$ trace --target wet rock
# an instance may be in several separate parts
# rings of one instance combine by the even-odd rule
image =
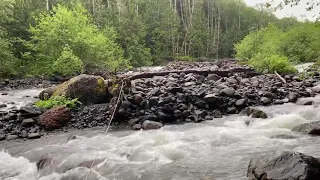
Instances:
[[[159,128],[163,127],[163,124],[159,122],[151,121],[147,120],[143,122],[142,127],[144,130],[161,129]]]
[[[219,110],[215,110],[212,112],[212,116],[215,118],[222,118],[222,114]]]
[[[0,108],[4,108],[8,106],[5,104],[1,104],[0,102]]]
[[[183,85],[186,86],[188,86],[186,87],[196,85],[196,83],[194,82],[187,82]]]
[[[235,93],[235,89],[231,88],[225,88],[221,90],[221,95],[226,95],[224,96],[232,97]]]
[[[71,120],[72,116],[70,111],[68,108],[60,106],[61,107],[56,107],[46,111],[39,117],[39,124],[47,130],[51,130],[63,127],[64,126]]]
[[[206,101],[208,103],[216,103],[217,102],[217,98],[216,94],[209,94],[207,95],[203,98],[205,102]]]
[[[46,89],[41,92],[40,92],[39,96],[40,100],[46,100],[50,98],[54,93],[57,87],[53,86],[55,87],[50,87]]]
[[[133,96],[134,103],[137,105],[141,105],[139,104],[143,101],[143,97],[139,94],[137,94]]]
[[[264,105],[267,105],[271,103],[271,100],[269,98],[265,97],[261,97],[260,100]]]
[[[50,165],[53,159],[49,157],[44,157],[46,158],[42,158],[38,161],[37,161],[36,165],[38,170],[39,171]]]
[[[319,136],[320,134],[320,121],[316,121],[316,122],[301,124],[303,125],[299,125],[292,129],[292,131],[304,133],[312,135],[315,135]]]
[[[22,130],[20,134],[21,137],[23,138],[27,138],[28,136],[28,132],[26,130]]]
[[[18,135],[7,135],[6,139],[9,141],[9,140],[13,140],[18,139]]]
[[[296,93],[289,93],[288,97],[289,101],[289,102],[293,102],[293,103],[297,101],[298,99],[298,94]]]
[[[0,134],[0,141],[2,141],[6,139],[6,135],[4,134]]]
[[[28,139],[34,139],[41,138],[41,135],[38,133],[29,133],[28,135]]]
[[[309,99],[301,99],[297,101],[296,104],[301,105],[311,105],[315,102],[313,100]]]
[[[284,134],[277,134],[279,135],[274,135],[269,138],[273,139],[296,139],[297,137],[292,135]]]
[[[235,105],[238,107],[245,107],[246,105],[246,99],[240,99],[236,101]]]
[[[128,124],[131,126],[133,126],[139,122],[140,120],[137,118],[129,120]]]
[[[9,95],[7,94],[9,93],[6,92],[2,93],[2,95]]]
[[[320,92],[320,85],[318,85],[312,88],[313,92],[318,93]]]
[[[170,117],[172,116],[163,112],[159,111],[158,114],[158,119],[162,121],[166,121],[166,122],[170,121],[172,117]]]
[[[66,140],[70,141],[78,138],[77,137],[76,135],[72,135]]]
[[[250,180],[315,180],[320,179],[320,161],[315,158],[301,153],[289,152],[284,152],[280,155],[273,153],[251,159],[248,167],[247,176]]]
[[[267,114],[261,110],[253,108],[245,108],[242,112],[242,114],[246,114],[246,115],[251,117],[254,118],[259,118],[264,119],[268,118]]]
[[[141,124],[134,124],[136,125],[132,126],[133,130],[139,130],[143,127],[142,126]]]
[[[238,112],[238,110],[234,107],[228,107],[227,109],[227,113],[230,114],[237,114]]]
[[[281,100],[278,99],[274,101],[274,104],[278,105],[283,104],[285,103]]]
[[[26,127],[32,126],[36,123],[35,122],[33,119],[29,118],[28,119],[24,119],[21,124],[21,126]]]

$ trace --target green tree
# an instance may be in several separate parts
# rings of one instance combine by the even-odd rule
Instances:
[[[0,50],[0,65],[1,63],[0,70],[0,78],[7,77],[11,76],[16,74],[16,69],[19,64],[18,60],[15,58],[12,52],[12,44],[11,44],[7,29],[5,28],[9,22],[13,21],[13,15],[14,1],[12,0],[5,0],[0,3]]]
[[[123,51],[115,42],[117,36],[115,32],[112,28],[107,27],[100,29],[92,23],[92,19],[85,8],[79,3],[75,3],[71,9],[59,4],[53,7],[53,10],[49,13],[44,12],[35,18],[36,22],[36,26],[31,26],[29,30],[32,35],[32,37],[30,41],[25,44],[35,53],[31,53],[25,54],[29,57],[28,64],[32,69],[31,69],[34,74],[48,74],[52,73],[51,68],[54,62],[59,56],[66,44],[68,44],[74,55],[80,58],[84,65],[86,70],[103,69],[107,68],[112,71],[124,66],[127,66],[127,62],[123,57]]]

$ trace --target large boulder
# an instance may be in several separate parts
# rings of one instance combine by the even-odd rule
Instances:
[[[58,107],[53,108],[46,111],[41,115],[39,117],[39,124],[47,130],[52,130],[63,127],[64,126],[72,119],[72,116],[70,110],[67,108],[62,106],[58,106]]]
[[[315,135],[320,135],[320,121],[315,121],[317,122],[307,123],[300,125],[297,126],[293,129],[291,130],[294,131],[308,134]]]
[[[71,98],[78,98],[79,101],[86,105],[87,104],[95,104],[100,103],[107,102],[108,98],[108,93],[107,86],[103,78],[99,76],[96,76],[83,74],[78,76],[77,76],[61,84],[56,87],[47,89],[40,93],[39,97],[42,99],[45,99],[52,96],[63,96]]]
[[[300,153],[290,152],[284,152],[280,155],[273,153],[251,159],[248,167],[247,176],[250,180],[316,180],[320,179],[320,163],[319,159]]]

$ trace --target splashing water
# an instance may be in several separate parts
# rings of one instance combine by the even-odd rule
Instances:
[[[98,147],[102,146],[96,162],[88,179],[93,180],[192,180],[196,179],[209,180],[239,180],[246,179],[246,171],[250,158],[269,152],[280,152],[286,150],[302,152],[320,158],[320,152],[319,148],[320,142],[319,138],[313,137],[292,132],[291,129],[297,125],[318,120],[320,116],[320,108],[316,106],[301,106],[293,104],[287,104],[278,106],[258,107],[269,114],[269,119],[254,119],[244,116],[234,115],[197,124],[173,125],[166,126],[159,130],[143,131],[110,131],[109,135],[103,135],[103,129],[90,129],[49,135],[37,140],[22,142],[4,142],[0,143],[0,149],[7,149],[0,152],[0,180],[61,180],[84,179],[89,171],[90,166],[96,154]],[[35,162],[44,157],[51,160],[49,165],[38,172]],[[275,135],[289,135],[297,138],[291,139],[283,139],[271,138]],[[77,134],[77,139],[66,141],[71,134]],[[245,121],[251,121],[250,126],[245,125]],[[316,97],[314,102],[319,102],[320,97]]]

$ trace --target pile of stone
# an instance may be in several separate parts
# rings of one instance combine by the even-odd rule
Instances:
[[[289,75],[283,76],[286,82],[274,74],[264,75],[256,75],[249,67],[237,65],[233,60],[216,63],[182,63],[170,64],[162,71],[167,71],[171,68],[184,69],[178,73],[165,73],[161,76],[149,76],[145,78],[131,79],[130,86],[126,89],[114,115],[113,124],[123,124],[134,129],[156,129],[168,124],[198,122],[220,118],[224,115],[240,113],[257,118],[267,118],[266,114],[262,112],[248,107],[264,105],[276,105],[290,102],[295,103],[300,97],[311,97],[320,92],[318,73],[307,79],[301,80],[297,75]],[[64,96],[72,98],[78,98],[82,103],[81,107],[74,110],[58,107],[48,110],[42,110],[31,105],[7,112],[1,112],[0,123],[0,139],[33,138],[41,136],[45,130],[76,128],[80,129],[108,125],[113,114],[114,102],[109,102],[118,95],[113,93],[114,89],[119,89],[119,84],[110,85],[110,81],[105,81],[102,77],[89,75],[80,75],[55,87],[47,89],[40,93],[39,98],[47,98],[51,96]],[[227,72],[218,75],[214,73],[220,67],[224,69],[220,72]],[[313,101],[302,101],[303,105],[310,105]],[[206,71],[202,73],[201,69],[216,69],[213,71]],[[188,71],[188,69],[200,69],[199,71]],[[311,134],[317,133],[314,129]],[[125,77],[127,81],[131,77]],[[234,69],[241,69],[241,72]]]

